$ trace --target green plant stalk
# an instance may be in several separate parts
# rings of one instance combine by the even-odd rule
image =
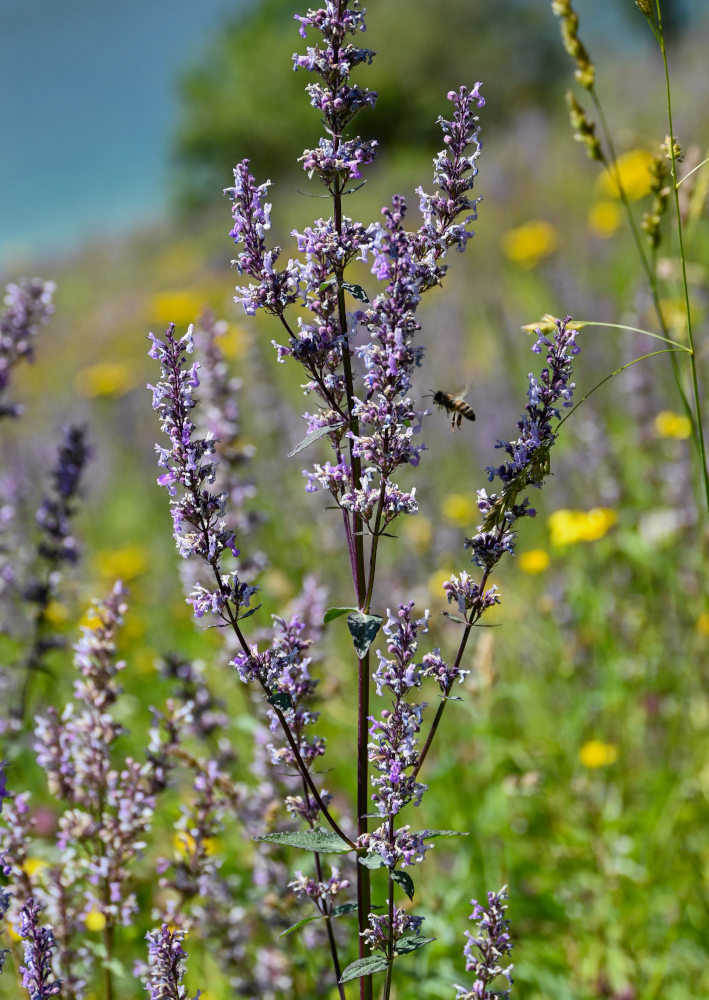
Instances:
[[[677,162],[675,153],[670,78],[662,21],[660,0],[656,0],[658,23],[658,41],[662,55],[665,78],[669,134],[669,149],[671,161],[672,186],[676,220],[678,241],[687,324],[687,334],[690,350],[690,363],[696,418],[696,432],[702,470],[707,510],[709,514],[709,471],[707,467],[706,451],[703,427],[703,416],[694,343],[691,313],[684,246],[683,230],[679,202],[677,174]]]
[[[662,311],[657,284],[657,278],[644,250],[641,237],[618,169],[617,156],[611,133],[595,84],[590,90],[592,101],[597,112],[609,153],[609,159],[604,158],[607,167],[611,170],[631,231],[641,263],[647,279],[655,312],[665,339],[669,340],[669,331]],[[678,361],[672,352],[671,362],[675,382],[685,414],[689,420],[692,428],[692,434],[702,467],[705,495],[709,513],[709,477],[707,470],[705,450],[700,415],[695,415],[682,382]],[[694,380],[696,380],[696,364],[691,346],[690,355]],[[673,178],[675,182],[675,199],[678,200],[673,160]],[[695,401],[699,390],[695,389]],[[664,55],[664,45],[660,45],[662,50]]]

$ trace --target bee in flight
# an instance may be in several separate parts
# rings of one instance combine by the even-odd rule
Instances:
[[[472,408],[464,399],[468,389],[467,385],[460,393],[450,393],[442,391],[437,391],[433,392],[433,402],[440,407],[452,414],[451,425],[451,429],[455,430],[456,426],[461,429],[462,419],[464,417],[470,421],[475,421],[475,414]]]

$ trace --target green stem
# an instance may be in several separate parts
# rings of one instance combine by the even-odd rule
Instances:
[[[703,427],[703,416],[697,369],[687,275],[682,222],[679,201],[677,174],[677,164],[674,143],[670,78],[663,30],[660,0],[656,0],[658,20],[658,39],[662,55],[665,77],[669,133],[669,150],[671,161],[672,185],[675,211],[687,325],[687,334],[690,351],[691,376],[696,418],[696,438],[701,462],[707,511],[709,514],[709,470],[707,466],[706,451]]]
[[[624,324],[611,323],[598,321],[587,321],[579,320],[572,324],[580,329],[588,327],[601,327],[619,329],[642,334],[651,338],[659,340],[687,353],[691,353],[691,349],[677,342],[656,333]]]
[[[657,277],[646,255],[642,241],[618,167],[618,160],[611,134],[600,99],[594,85],[590,92],[592,100],[598,114],[610,156],[608,161],[604,156],[604,162],[613,175],[643,269],[646,275],[654,309],[664,337],[669,340],[669,331],[662,311],[657,284]],[[684,411],[692,426],[694,439],[706,470],[706,464],[701,453],[694,414],[682,382],[678,361],[673,354],[671,360],[674,379]]]
[[[598,389],[612,378],[638,362],[660,354],[676,352],[682,351],[686,352],[687,348],[673,348],[658,350],[636,358],[612,372],[601,380],[572,407],[558,422],[557,429],[573,414],[580,405],[584,402]]]

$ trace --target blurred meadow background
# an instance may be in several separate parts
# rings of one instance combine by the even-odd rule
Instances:
[[[229,323],[221,344],[241,385],[239,447],[250,455],[251,507],[262,515],[244,549],[264,553],[262,625],[298,596],[307,573],[315,572],[330,605],[350,604],[350,584],[335,517],[322,495],[304,493],[300,458],[284,457],[305,434],[298,371],[276,364],[269,318],[248,319],[233,305],[229,203],[222,195],[237,161],[248,155],[257,178],[272,177],[274,239],[290,255],[289,231],[324,212],[296,161],[320,128],[290,57],[299,46],[292,0],[173,0],[97,5],[84,0],[0,0],[0,71],[4,150],[0,163],[0,268],[4,281],[36,274],[57,282],[55,316],[37,338],[37,360],[14,377],[12,398],[25,406],[23,418],[2,425],[3,479],[12,471],[28,542],[16,552],[21,573],[31,557],[37,499],[44,493],[62,423],[85,423],[93,452],[77,524],[83,553],[50,616],[71,644],[87,605],[122,577],[131,592],[120,654],[127,660],[120,708],[127,750],[139,755],[151,714],[174,690],[158,663],[172,653],[203,660],[210,686],[225,703],[228,720],[218,735],[235,746],[235,775],[248,772],[255,723],[215,632],[196,629],[182,593],[165,494],[155,486],[157,425],[145,385],[158,377],[145,337],[174,321],[181,332],[207,308]],[[667,355],[641,362],[605,384],[565,423],[552,457],[554,473],[498,582],[504,596],[491,628],[477,629],[463,701],[452,706],[429,766],[419,825],[471,831],[464,841],[438,841],[416,899],[434,943],[401,969],[397,997],[441,997],[464,976],[460,955],[471,897],[510,884],[516,996],[529,1000],[668,1000],[709,997],[709,605],[706,576],[708,536],[697,467]],[[482,148],[475,193],[483,196],[474,241],[421,311],[428,366],[418,395],[466,384],[478,420],[452,435],[445,413],[428,419],[425,453],[416,483],[421,509],[383,549],[376,610],[408,598],[432,609],[432,643],[450,651],[458,636],[445,620],[441,581],[469,564],[461,543],[479,521],[474,497],[524,407],[533,340],[520,328],[548,313],[656,329],[646,288],[613,185],[573,139],[563,98],[574,70],[545,0],[445,0],[445,16],[428,0],[371,0],[366,41],[378,53],[365,85],[381,92],[377,109],[361,121],[380,142],[380,157],[345,210],[368,222],[395,191],[407,195],[414,220],[417,184],[428,186],[448,89],[483,79]],[[576,3],[636,214],[650,208],[648,162],[667,133],[662,66],[643,18],[631,0],[580,0]],[[677,134],[689,169],[709,155],[709,18],[705,3],[665,2]],[[353,737],[351,647],[338,621],[325,629],[320,656],[321,731],[329,738],[333,787],[355,788],[345,737]],[[690,290],[701,366],[707,375],[708,168],[684,187]],[[613,370],[654,348],[643,336],[591,327],[581,333],[575,378],[579,398]],[[145,924],[119,933],[119,997],[136,996],[131,964],[149,927],[154,858],[170,850],[179,789],[141,864]],[[17,737],[0,752],[9,759],[8,783],[30,787],[44,823],[33,864],[43,865],[54,829],[52,805],[28,744]],[[669,233],[659,250],[663,305],[677,341],[686,337],[675,251]],[[192,932],[188,983],[215,1000],[235,995]],[[70,655],[59,650],[51,655],[52,677],[37,682],[34,705],[63,705],[71,695]],[[236,822],[217,845],[248,901],[251,845],[242,843]],[[18,659],[25,622],[17,618],[0,643],[4,663]],[[306,909],[284,897],[282,921],[255,929],[265,942]],[[295,936],[282,944],[304,976],[313,958]],[[13,968],[0,977],[0,998],[17,996]],[[283,853],[292,872],[302,859]]]

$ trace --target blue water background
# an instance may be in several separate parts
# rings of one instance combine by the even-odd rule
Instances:
[[[0,0],[0,270],[9,273],[29,265],[32,258],[75,250],[84,237],[111,239],[128,227],[160,217],[168,203],[170,139],[177,106],[177,82],[182,69],[193,62],[223,14],[245,8],[251,0]],[[619,17],[619,2],[632,5],[632,0],[577,0],[587,35],[594,42],[622,41],[630,35],[636,43],[644,31],[628,31],[628,21]],[[706,12],[707,0],[684,0],[688,9]],[[294,2],[294,9],[305,9],[309,4]],[[549,0],[528,0],[546,6]]]
[[[73,250],[85,236],[109,237],[127,226],[159,216],[165,209],[168,191],[170,133],[175,121],[177,80],[182,67],[197,56],[209,32],[224,13],[247,5],[244,0],[0,0],[0,268],[7,269],[34,256]]]

